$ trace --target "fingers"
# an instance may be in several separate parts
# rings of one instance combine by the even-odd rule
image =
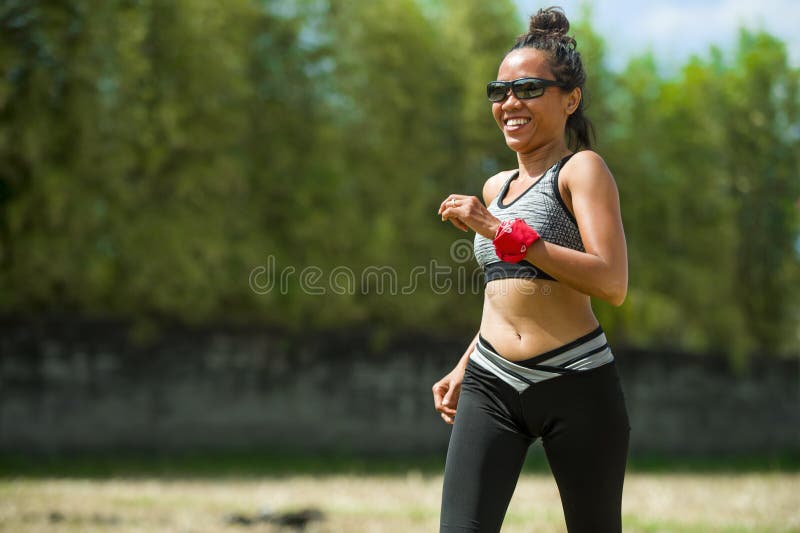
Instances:
[[[448,408],[452,407],[454,403],[453,398],[456,387],[452,386],[449,387],[442,400],[442,404],[444,408]]]
[[[446,208],[452,208],[462,204],[464,196],[462,195],[451,194],[444,200],[442,202],[438,211],[441,216]]]
[[[449,220],[458,220],[462,225],[463,223],[460,218],[462,214],[458,208],[447,207],[442,211],[441,216],[442,221]]]
[[[459,392],[459,386],[451,384],[447,391],[442,399],[442,407],[439,414],[446,423],[452,425],[456,414],[456,409],[455,409]]]
[[[459,217],[459,213],[458,208],[463,205],[463,196],[459,195],[449,195],[441,204],[438,213],[441,217],[442,221],[449,220],[454,226],[463,231],[466,232],[470,229]]]
[[[449,384],[439,382],[433,386],[434,401],[436,411],[439,412],[441,417],[445,423],[452,425],[454,421],[456,410],[448,405],[452,399],[451,390]]]
[[[440,412],[442,405],[442,400],[447,387],[441,382],[437,382],[432,389],[434,400],[435,409]]]
[[[445,394],[442,400],[442,408],[439,413],[445,414],[451,417],[455,416],[460,390],[460,385],[452,385]]]
[[[462,195],[450,194],[440,205],[438,213],[441,217],[442,221],[449,220],[457,228],[465,232],[469,231],[472,228],[464,222],[464,217],[469,217],[469,207],[470,197]]]
[[[450,417],[454,417],[456,413],[456,409],[449,406],[443,405],[438,409],[437,410],[440,414],[445,415]]]
[[[435,410],[440,413],[451,418],[455,415],[456,410],[454,405],[451,405],[452,401],[452,395],[451,390],[452,388],[448,382],[437,382],[433,387],[433,391]]]
[[[450,386],[449,382],[443,380],[436,383],[433,387],[433,392],[435,408],[436,411],[440,412],[455,411],[446,406],[444,399],[449,392]]]

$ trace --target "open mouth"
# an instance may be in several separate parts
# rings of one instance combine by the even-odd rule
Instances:
[[[529,123],[532,119],[525,117],[516,117],[512,118],[505,119],[505,124],[507,129],[511,129],[511,130],[520,128],[524,126]]]

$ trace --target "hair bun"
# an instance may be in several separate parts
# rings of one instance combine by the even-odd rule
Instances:
[[[560,38],[566,35],[569,30],[570,26],[569,22],[562,8],[558,7],[547,7],[549,8],[540,9],[536,14],[531,16],[529,26],[529,33],[536,36]]]

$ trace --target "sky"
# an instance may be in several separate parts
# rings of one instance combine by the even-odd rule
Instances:
[[[652,49],[661,66],[667,69],[678,68],[692,54],[706,56],[710,46],[715,45],[726,51],[735,47],[739,28],[743,26],[753,30],[765,30],[787,44],[791,65],[800,67],[800,0],[595,0],[588,3],[592,6],[594,28],[606,41],[609,66],[614,69],[622,69],[630,57]],[[557,5],[563,8],[571,21],[580,17],[583,0],[515,0],[525,19],[542,7]]]

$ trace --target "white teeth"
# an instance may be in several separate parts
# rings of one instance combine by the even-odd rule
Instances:
[[[517,126],[527,124],[529,121],[529,119],[521,118],[515,118],[507,121],[507,125],[510,126]]]

